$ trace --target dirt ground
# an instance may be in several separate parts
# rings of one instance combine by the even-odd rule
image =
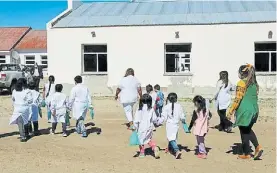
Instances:
[[[12,108],[10,96],[0,96],[0,173],[44,173],[48,172],[65,173],[79,173],[83,172],[106,173],[168,173],[172,172],[181,173],[238,173],[242,172],[261,173],[270,173],[275,172],[276,155],[275,150],[276,146],[275,121],[276,112],[275,101],[261,101],[260,106],[261,116],[258,123],[253,127],[265,151],[262,160],[257,161],[249,160],[246,161],[237,159],[238,148],[240,141],[240,137],[238,129],[234,129],[234,133],[228,134],[211,129],[206,139],[206,146],[209,150],[208,159],[204,160],[198,159],[194,154],[196,139],[192,134],[185,134],[180,127],[178,143],[182,146],[182,160],[176,160],[172,155],[161,152],[161,157],[158,161],[149,155],[144,158],[139,158],[133,157],[139,148],[128,146],[128,142],[131,132],[124,127],[125,117],[121,105],[116,101],[109,99],[100,99],[94,100],[95,112],[94,127],[89,116],[86,120],[90,134],[87,138],[82,138],[75,133],[71,133],[67,138],[63,138],[61,134],[53,135],[48,134],[48,127],[50,127],[46,120],[46,115],[40,121],[40,128],[43,135],[31,139],[25,143],[20,143],[18,137],[18,130],[16,125],[8,126],[9,118],[12,112]],[[158,128],[153,137],[162,150],[167,146],[167,141],[165,133],[165,126]],[[190,102],[182,102],[187,115],[187,119],[190,120],[193,106]],[[212,108],[213,114],[213,118],[210,125],[216,125],[219,120],[217,115]],[[102,133],[97,136],[97,129],[101,127]],[[61,132],[61,125],[59,125],[57,131]],[[75,121],[71,120],[71,125],[75,125]]]

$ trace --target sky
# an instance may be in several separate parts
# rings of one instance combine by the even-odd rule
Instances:
[[[46,23],[48,22],[62,12],[67,9],[67,0],[55,1],[52,0],[50,1],[7,1],[0,0],[0,27],[8,27],[12,26],[15,27],[28,26],[32,27],[34,29],[46,29]],[[110,1],[108,0],[101,0],[104,1]],[[118,0],[111,0],[114,1],[120,1]]]

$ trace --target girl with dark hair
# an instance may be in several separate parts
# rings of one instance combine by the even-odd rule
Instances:
[[[256,80],[255,71],[254,67],[249,64],[246,65],[242,65],[239,69],[239,78],[242,79],[238,82],[236,92],[236,97],[232,105],[227,114],[228,119],[232,119],[231,118],[235,111],[235,120],[234,127],[238,126],[240,131],[242,143],[242,148],[243,154],[238,156],[241,159],[251,159],[250,150],[250,141],[254,145],[255,149],[254,160],[256,160],[260,158],[263,152],[261,145],[259,145],[257,138],[252,128],[256,122],[259,114],[258,99],[259,86]]]
[[[152,107],[155,111],[156,113],[156,108],[157,104],[156,106],[157,100],[157,94],[154,90],[152,84],[151,86],[150,84],[146,86],[146,90],[147,94],[149,94],[151,96],[152,100]],[[153,131],[156,131],[155,125]]]
[[[51,114],[50,107],[49,103],[51,99],[51,97],[55,92],[55,77],[52,75],[50,75],[48,80],[49,82],[45,84],[44,88],[43,89],[43,99],[44,99],[47,106],[47,113],[48,123],[51,123],[50,118],[51,120]]]
[[[120,95],[120,101],[123,106],[123,107],[127,121],[128,121],[127,125],[129,130],[133,128],[133,108],[138,99],[138,94],[141,99],[142,95],[141,85],[137,78],[134,75],[134,71],[132,68],[128,68],[125,75],[120,81],[119,85],[116,91],[115,99],[116,101],[119,97],[119,93]]]
[[[167,102],[164,108],[163,109],[161,119],[160,117],[159,123],[167,122],[166,123],[166,132],[167,138],[169,142],[168,147],[166,150],[167,153],[170,149],[172,149],[176,159],[180,159],[181,157],[181,152],[176,142],[178,134],[179,124],[180,121],[185,122],[185,116],[182,107],[177,101],[177,94],[175,93],[169,93],[168,97],[167,98]],[[169,104],[168,102],[169,100]]]
[[[155,158],[159,158],[159,149],[156,145],[152,138],[153,136],[153,130],[154,126],[153,123],[156,123],[157,119],[156,113],[152,107],[152,99],[150,95],[148,94],[144,94],[140,100],[139,107],[139,108],[136,112],[134,120],[134,126],[137,131],[140,143],[139,150],[140,148],[140,157],[144,157],[145,155],[145,150],[144,145],[148,144],[152,149],[154,151],[155,157]]]
[[[207,152],[205,146],[205,137],[208,132],[208,122],[209,120],[212,116],[206,105],[206,100],[201,96],[198,95],[194,97],[193,102],[196,108],[197,109],[193,111],[193,115],[189,128],[190,131],[194,126],[193,133],[196,137],[198,146],[198,153],[197,157],[199,158],[206,159],[207,157]]]
[[[232,130],[232,124],[226,117],[226,111],[229,106],[231,103],[231,93],[232,95],[233,86],[229,80],[227,71],[222,71],[219,73],[220,77],[220,78],[217,83],[217,88],[216,93],[214,97],[211,101],[214,100],[216,101],[216,106],[218,114],[220,118],[220,124],[215,127],[220,131],[224,131],[223,130],[228,133],[230,133]]]
[[[32,102],[32,98],[31,93],[26,90],[24,90],[22,80],[18,80],[15,87],[15,91],[14,89],[12,93],[12,98],[14,110],[12,116],[10,120],[10,124],[17,124],[19,129],[20,136],[20,140],[21,142],[25,142],[27,141],[28,129],[29,111],[30,105]]]

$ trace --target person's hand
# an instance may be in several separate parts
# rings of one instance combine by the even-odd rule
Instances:
[[[115,96],[115,100],[118,100],[118,96]]]
[[[232,118],[232,113],[228,111],[226,115],[226,118],[229,120],[233,119]]]

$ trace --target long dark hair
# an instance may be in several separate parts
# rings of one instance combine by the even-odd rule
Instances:
[[[207,110],[206,109],[206,101],[202,96],[198,95],[193,98],[193,102],[196,106],[197,108],[197,112],[200,112],[202,110],[204,115],[205,115]]]
[[[27,89],[28,87],[27,83],[27,79],[23,78],[19,78],[17,82],[22,84],[23,89]]]
[[[146,104],[149,111],[152,107],[152,97],[148,94],[143,94],[142,98],[140,99],[139,106],[139,110],[142,110],[144,104]]]
[[[23,84],[22,80],[18,80],[16,83],[15,88],[16,91],[23,91]]]
[[[239,74],[240,74],[242,79],[245,79],[246,77],[246,87],[248,88],[249,86],[254,84],[255,86],[256,84],[257,90],[257,95],[259,91],[259,86],[257,80],[256,81],[255,69],[252,65],[248,64],[246,65],[244,65],[240,66],[239,70]]]
[[[173,115],[174,109],[174,103],[176,103],[178,98],[176,93],[169,93],[167,98],[167,102],[168,100],[171,104],[172,102],[172,114],[170,115]]]
[[[223,81],[222,82],[225,84],[225,88],[224,86],[225,89],[228,85],[229,80],[228,77],[228,72],[226,71],[221,71],[219,74],[220,78],[218,79]]]
[[[55,77],[52,75],[50,75],[48,81],[49,79],[49,84],[48,91],[46,95],[47,98],[49,95],[49,91],[50,93],[51,86],[55,81]]]

